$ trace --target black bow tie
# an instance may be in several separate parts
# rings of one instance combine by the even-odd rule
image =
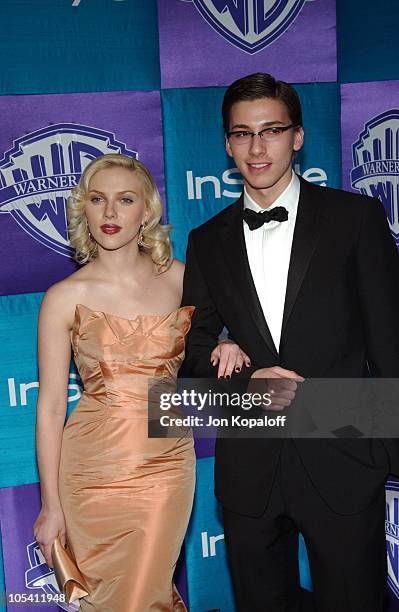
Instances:
[[[288,212],[286,208],[280,206],[274,208],[269,211],[267,210],[263,212],[255,212],[254,210],[247,208],[243,209],[243,218],[249,227],[251,231],[260,227],[265,223],[269,223],[271,221],[283,222],[288,220]]]

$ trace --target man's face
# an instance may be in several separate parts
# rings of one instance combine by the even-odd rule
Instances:
[[[235,142],[233,138],[226,139],[226,149],[228,154],[233,157],[239,170],[243,176],[245,185],[250,196],[262,206],[269,206],[284,190],[289,184],[292,174],[291,166],[294,152],[299,151],[303,143],[303,129],[300,127],[287,130],[271,141],[267,141],[265,137],[253,136],[248,143]],[[236,102],[232,107],[230,113],[229,131],[243,131],[258,132],[266,128],[275,127],[284,127],[292,124],[285,104],[278,100],[270,98],[262,98],[257,100]]]

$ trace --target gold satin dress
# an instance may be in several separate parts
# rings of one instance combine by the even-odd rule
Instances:
[[[115,612],[186,611],[185,606],[173,584],[172,578],[191,512],[195,481],[195,457],[191,432],[180,438],[147,438],[148,379],[154,377],[174,381],[184,355],[185,336],[189,330],[194,307],[187,306],[165,315],[139,315],[130,320],[77,305],[71,340],[77,367],[84,384],[83,396],[68,420],[63,433],[59,479],[60,498],[66,521],[68,548],[86,582],[89,595],[80,600],[81,611]]]

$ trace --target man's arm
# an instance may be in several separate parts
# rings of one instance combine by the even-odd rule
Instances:
[[[208,288],[197,259],[192,235],[190,233],[188,242],[185,273],[184,275],[182,305],[194,305],[195,309],[192,320],[192,325],[186,340],[186,357],[179,375],[186,377],[192,377],[213,378],[217,376],[218,368],[212,365],[210,361],[212,351],[218,343],[219,336],[224,326]],[[243,367],[240,373],[233,373],[234,377],[238,376],[249,378],[256,369],[255,366]]]
[[[209,292],[196,258],[191,232],[188,241],[183,287],[182,306],[191,305],[195,306],[190,332],[186,338],[185,359],[179,374],[186,377],[193,377],[212,378],[216,376],[217,370],[210,362],[210,356],[213,349],[217,344],[219,336],[223,328],[223,324],[219,316]]]
[[[365,206],[363,221],[359,236],[357,257],[358,283],[361,312],[367,344],[367,356],[371,375],[377,377],[399,377],[399,255],[391,234],[383,206],[378,200],[370,200]]]
[[[391,234],[384,209],[380,201],[370,201],[365,211],[358,244],[358,286],[367,345],[367,356],[371,376],[381,378],[399,378],[399,255]],[[373,416],[374,420],[373,437],[383,436],[383,444],[388,454],[391,474],[399,475],[398,404],[395,393],[390,392],[393,381],[385,381],[378,389],[374,405]]]
[[[217,344],[219,336],[224,326],[208,288],[207,284],[201,271],[195,251],[192,235],[190,234],[188,244],[183,289],[182,306],[193,305],[197,308],[193,315],[191,329],[186,339],[186,356],[179,373],[180,377],[213,378],[217,376],[218,368],[211,365],[210,356],[213,349]],[[273,368],[262,368],[252,363],[249,367],[243,367],[240,372],[233,371],[232,379],[241,379],[239,389],[244,393],[247,389],[248,380],[253,376],[258,379],[254,391],[259,392],[260,378],[279,379],[273,381],[276,385],[280,383],[279,389],[275,393],[273,403],[268,409],[275,410],[280,410],[285,406],[289,405],[295,396],[296,380],[304,380],[297,373],[283,369],[277,366]],[[226,380],[224,384],[230,385]],[[229,387],[224,388],[228,391]]]

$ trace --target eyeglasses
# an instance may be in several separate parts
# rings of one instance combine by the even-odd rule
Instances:
[[[280,139],[283,133],[292,128],[299,127],[295,124],[291,124],[287,126],[275,126],[266,128],[258,132],[246,131],[238,131],[234,130],[227,133],[227,137],[230,142],[231,143],[236,145],[243,144],[243,145],[248,144],[252,141],[255,136],[259,136],[263,140],[267,142],[271,142],[276,141]]]

